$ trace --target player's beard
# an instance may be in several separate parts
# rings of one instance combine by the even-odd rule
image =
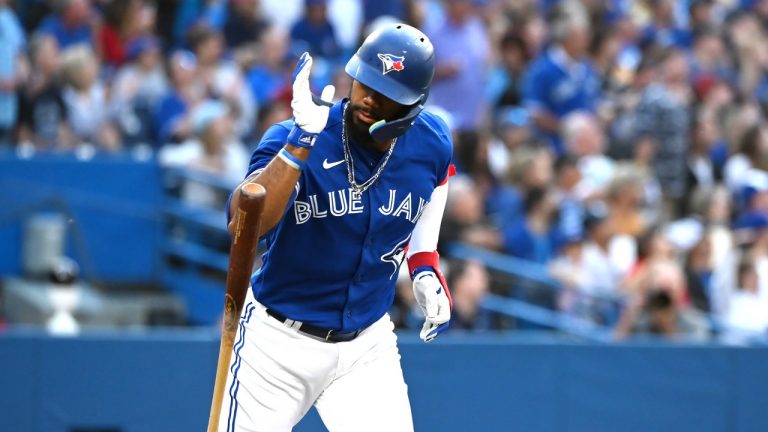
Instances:
[[[369,147],[375,144],[369,130],[370,125],[360,121],[355,114],[361,110],[361,108],[354,105],[350,100],[349,107],[346,111],[346,116],[345,120],[347,127],[346,128],[349,140]]]

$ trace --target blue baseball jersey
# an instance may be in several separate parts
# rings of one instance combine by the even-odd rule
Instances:
[[[446,180],[451,166],[452,144],[446,124],[434,114],[423,112],[419,114],[413,126],[397,139],[393,153],[377,181],[359,197],[352,193],[348,178],[342,139],[342,110],[345,100],[331,107],[327,127],[318,136],[281,221],[264,236],[267,247],[262,266],[251,278],[255,298],[264,305],[292,319],[329,329],[352,331],[368,326],[385,314],[392,304],[396,279],[413,229],[436,187]],[[265,134],[252,157],[248,175],[265,167],[285,144],[293,122],[289,120],[272,126]],[[357,184],[370,178],[385,157],[350,141]]]

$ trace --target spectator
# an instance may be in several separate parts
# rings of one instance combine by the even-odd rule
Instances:
[[[491,314],[480,307],[483,300],[489,292],[490,279],[487,270],[479,261],[469,261],[463,262],[459,261],[451,263],[447,283],[451,290],[453,305],[450,330],[490,330],[493,325]]]
[[[522,80],[529,57],[525,43],[521,36],[512,30],[504,35],[500,43],[500,65],[491,72],[488,82],[489,94],[489,99],[496,109],[508,107],[517,107],[522,105]]]
[[[241,181],[241,173],[247,170],[249,158],[242,143],[233,135],[232,122],[227,104],[217,101],[204,101],[193,109],[190,122],[193,137],[177,145],[171,144],[164,146],[160,151],[158,156],[160,163],[166,166],[182,167],[214,175],[227,181],[234,187]],[[204,184],[191,180],[185,186],[182,192],[183,199],[197,205],[219,208],[227,197],[218,197],[215,190]]]
[[[445,215],[441,227],[438,245],[440,254],[447,255],[447,251],[444,248],[455,242],[462,242],[472,245],[494,250],[501,249],[500,233],[484,217],[482,197],[476,190],[475,186],[470,177],[462,175],[453,177],[449,185],[449,194],[446,206]]]
[[[589,295],[606,296],[611,297],[618,294],[620,282],[624,274],[624,270],[613,261],[617,254],[612,253],[612,242],[616,234],[615,227],[612,222],[608,208],[603,203],[597,202],[589,205],[586,210],[584,223],[585,241],[582,252],[582,257],[586,280],[584,284]]]
[[[185,43],[185,39],[190,33],[202,28],[206,28],[216,31],[221,31],[224,27],[227,17],[226,0],[186,0],[180,2],[176,11],[173,28],[174,42],[174,47],[179,48],[190,48]]]
[[[688,194],[698,187],[702,187],[709,188],[714,186],[716,182],[722,179],[721,172],[713,163],[710,157],[712,150],[718,143],[720,136],[716,119],[711,111],[698,111],[691,131],[692,135],[690,150],[688,154],[686,167],[687,173],[686,190]],[[682,206],[680,210],[680,214],[687,214],[689,209],[687,207],[687,200],[681,200]]]
[[[622,41],[619,33],[610,29],[611,30],[595,32],[590,42],[589,51],[590,59],[598,75],[601,79],[601,90],[605,92],[614,90],[624,83],[615,80],[618,78],[614,73],[619,55],[622,49]]]
[[[577,188],[580,199],[598,198],[602,197],[608,184],[613,176],[615,168],[614,162],[605,155],[605,137],[604,132],[596,117],[586,112],[579,111],[568,114],[562,121],[562,135],[564,142],[566,154],[577,158],[582,179]]]
[[[643,211],[644,217],[648,225],[654,224],[659,222],[661,211],[661,199],[662,193],[661,186],[655,175],[653,164],[655,157],[655,142],[647,136],[637,138],[634,144],[634,152],[632,160],[624,164],[619,165],[617,168],[627,168],[632,170],[640,176],[641,185],[643,190]]]
[[[740,262],[750,260],[754,263],[757,274],[757,294],[764,299],[768,298],[768,212],[749,212],[739,216],[733,224],[733,241],[737,248],[732,248],[722,261],[714,270],[712,278],[712,310],[716,317],[726,319],[735,290],[739,283],[737,270]]]
[[[104,22],[98,30],[99,54],[105,65],[114,69],[123,65],[128,59],[127,46],[135,39],[141,36],[149,36],[153,30],[155,19],[155,9],[147,5],[144,0],[112,0],[106,4],[104,15]]]
[[[434,29],[428,29],[427,33],[434,44],[436,64],[434,80],[431,89],[430,102],[443,108],[454,116],[457,130],[461,132],[476,131],[484,119],[484,102],[483,97],[486,84],[486,75],[489,69],[490,49],[490,41],[482,22],[476,14],[471,0],[443,0],[446,14],[444,21]]]
[[[23,80],[24,62],[25,35],[18,18],[9,4],[9,0],[0,0],[0,149],[11,146],[12,142],[14,129],[18,119],[18,102],[16,92]]]
[[[646,229],[637,239],[636,258],[627,272],[622,283],[623,290],[631,295],[647,290],[652,283],[654,270],[659,267],[665,268],[666,267],[677,268],[676,253],[674,246],[669,240],[662,226],[653,226]]]
[[[525,218],[521,221],[511,220],[503,227],[504,247],[506,252],[514,256],[541,264],[546,264],[555,257],[563,239],[557,227],[553,222],[556,209],[553,191],[542,188],[536,188],[528,191],[525,198],[524,205]]]
[[[158,104],[153,114],[157,143],[162,145],[169,142],[181,142],[192,136],[189,122],[189,109],[204,98],[204,89],[200,82],[195,80],[197,64],[195,56],[188,51],[181,50],[173,53],[168,61],[167,69],[171,87]]]
[[[712,248],[712,239],[707,231],[701,234],[699,239],[688,252],[685,262],[685,273],[688,296],[693,307],[704,313],[709,313],[711,310],[711,298],[712,294],[711,281],[713,271]]]
[[[25,145],[29,144],[39,149],[46,150],[71,147],[74,143],[74,136],[69,125],[69,116],[68,109],[63,96],[63,89],[56,75],[59,67],[59,51],[56,39],[49,35],[40,34],[34,36],[30,42],[28,52],[30,60],[30,73],[21,92],[21,109],[19,123],[19,142]]]
[[[739,67],[739,74],[737,85],[741,94],[748,95],[754,95],[758,86],[763,79],[766,57],[765,48],[766,35],[762,25],[755,14],[747,13],[736,13],[727,21],[726,37],[731,42],[730,49],[733,60]]]
[[[593,312],[596,301],[590,297],[590,281],[584,261],[583,254],[584,238],[579,234],[566,237],[557,257],[549,264],[548,269],[551,275],[560,282],[562,289],[559,294],[557,304],[559,310],[574,316],[586,319],[594,319]]]
[[[227,18],[223,30],[224,39],[228,48],[235,49],[242,48],[253,49],[253,42],[259,40],[269,25],[266,19],[262,16],[259,5],[259,0],[231,0],[227,6]]]
[[[762,335],[768,331],[768,300],[758,294],[758,276],[755,263],[747,257],[739,263],[737,273],[737,283],[735,291],[731,299],[728,311],[725,318],[726,336],[731,339]]]
[[[577,187],[582,179],[582,175],[579,169],[577,159],[565,156],[557,160],[555,167],[556,172],[555,179],[555,191],[556,201],[559,205],[559,229],[566,238],[583,238],[584,207],[582,201],[578,198]]]
[[[713,17],[714,1],[710,0],[691,0],[688,7],[689,17],[689,22],[688,26],[690,29],[692,34],[696,34],[703,29],[706,29],[713,25]]]
[[[737,198],[739,203],[738,210],[743,214],[768,212],[768,172],[754,169],[751,169],[745,173],[742,185],[738,192]]]
[[[664,211],[667,218],[674,217],[677,212],[675,203],[683,197],[686,191],[686,159],[689,148],[690,106],[691,100],[687,61],[683,52],[673,49],[665,53],[656,71],[659,81],[647,87],[636,112],[636,132],[638,136],[644,136],[653,140],[655,151],[654,170],[664,193]]]
[[[498,110],[496,122],[496,132],[489,144],[488,153],[488,166],[495,178],[503,178],[506,172],[509,171],[511,162],[510,158],[511,154],[523,146],[531,140],[531,133],[527,111],[520,107],[506,107]]]
[[[55,9],[55,13],[45,18],[40,24],[37,29],[37,33],[48,34],[55,38],[60,49],[64,50],[78,44],[85,44],[93,48],[93,36],[92,21],[95,23],[90,0],[59,0]]]
[[[561,121],[568,113],[581,110],[596,112],[600,101],[600,77],[586,56],[589,39],[589,31],[587,18],[582,10],[578,9],[560,14],[552,26],[552,46],[540,54],[528,68],[523,85],[523,98],[538,132],[551,146],[557,155],[562,155],[565,150],[559,134],[562,128]]]
[[[637,237],[645,231],[647,223],[642,212],[643,196],[643,185],[642,178],[640,174],[631,169],[617,170],[607,189],[607,203],[611,210],[611,217],[617,233],[633,237]]]
[[[523,200],[528,191],[537,188],[545,188],[551,183],[553,176],[553,168],[552,155],[547,149],[540,146],[523,146],[510,154],[510,164],[503,183],[490,192],[487,203],[487,213],[497,221],[498,226],[522,220],[523,216]]]
[[[623,312],[619,323],[616,329],[616,337],[621,338],[626,338],[633,335],[649,335],[656,336],[671,340],[681,340],[703,341],[709,339],[709,330],[705,317],[691,308],[678,304],[664,287],[651,288],[648,292],[631,298],[629,306]]]
[[[681,48],[689,48],[691,45],[691,35],[689,31],[677,25],[675,21],[674,10],[675,1],[670,0],[651,0],[650,3],[652,15],[652,22],[644,28],[641,37],[641,45],[660,48],[668,48],[673,46]]]
[[[743,241],[746,247],[746,255],[753,260],[757,272],[758,286],[758,295],[764,299],[768,299],[768,211],[762,211],[758,212],[753,212],[742,215],[735,223],[735,227],[739,232],[735,236],[741,241]]]
[[[668,224],[665,230],[666,235],[677,248],[684,250],[689,250],[700,240],[702,233],[706,231],[711,243],[710,252],[711,259],[709,265],[712,269],[718,267],[733,248],[733,241],[730,226],[730,218],[731,214],[730,197],[727,190],[722,186],[696,188],[692,193],[688,207],[690,210],[686,217]]]
[[[259,104],[266,104],[278,97],[279,93],[291,85],[290,74],[286,60],[289,54],[288,48],[289,40],[287,33],[276,27],[272,27],[263,32],[260,42],[260,53],[258,61],[247,73],[246,78],[254,99]]]
[[[691,71],[693,77],[710,76],[722,80],[730,80],[735,78],[726,53],[723,38],[714,28],[706,28],[699,31],[695,36],[691,61]]]
[[[766,139],[766,131],[764,126],[758,124],[754,124],[746,130],[740,138],[738,151],[729,157],[724,168],[724,178],[726,183],[732,192],[737,192],[744,186],[744,182],[748,172],[753,169],[768,172],[768,139]]]
[[[308,44],[310,53],[314,56],[319,57],[331,61],[336,60],[340,54],[340,48],[336,37],[335,30],[328,18],[327,13],[327,4],[328,0],[305,0],[305,9],[303,17],[296,22],[291,29],[290,35],[293,41],[301,41]]]
[[[289,103],[281,100],[276,100],[260,106],[260,110],[258,116],[256,135],[254,142],[258,143],[260,138],[266,131],[272,125],[288,119],[292,117],[292,110]]]
[[[251,92],[247,88],[245,80],[238,66],[223,57],[223,38],[219,32],[205,27],[198,27],[189,34],[189,44],[196,57],[197,63],[196,71],[197,79],[201,81],[208,97],[221,100],[229,104],[236,119],[235,128],[236,134],[242,138],[248,136],[251,131],[257,108]]]
[[[152,37],[144,37],[133,40],[127,47],[126,58],[129,63],[120,68],[117,72],[112,84],[110,111],[115,118],[120,130],[123,143],[127,145],[140,144],[150,144],[154,141],[152,125],[152,114],[167,91],[169,87],[161,62],[159,41]]]
[[[62,96],[67,108],[69,125],[79,144],[94,145],[108,151],[115,151],[119,149],[120,143],[117,130],[111,122],[106,109],[108,105],[107,93],[98,75],[99,69],[99,64],[94,52],[88,46],[80,45],[71,48],[63,52],[61,58],[61,69],[64,85]]]

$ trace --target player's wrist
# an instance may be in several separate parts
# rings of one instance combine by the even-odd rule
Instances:
[[[311,133],[304,130],[299,126],[294,124],[291,130],[288,135],[287,140],[288,143],[294,146],[302,148],[310,149],[313,147],[318,135],[317,133]]]
[[[293,154],[283,147],[278,153],[277,157],[281,160],[287,165],[299,171],[303,171],[304,167],[306,166],[306,162]]]
[[[421,266],[414,268],[410,275],[412,280],[416,279],[420,274],[424,273],[429,272],[434,274],[435,272],[434,268],[430,266]]]

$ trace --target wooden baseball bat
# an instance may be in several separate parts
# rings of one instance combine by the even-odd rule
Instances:
[[[218,427],[221,409],[237,326],[249,285],[257,248],[260,223],[265,201],[266,191],[263,186],[255,183],[247,183],[240,187],[238,204],[234,218],[233,236],[229,256],[221,340],[214,388],[208,426],[208,432],[216,432]]]

